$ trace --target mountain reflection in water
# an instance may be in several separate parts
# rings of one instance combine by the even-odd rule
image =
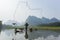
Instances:
[[[56,31],[46,30],[41,30],[30,32],[28,30],[28,39],[25,39],[24,34],[25,36],[25,31],[22,33],[17,33],[17,35],[14,34],[14,29],[10,29],[12,30],[5,30],[1,32],[0,36],[0,40],[12,40],[14,38],[16,40],[60,40],[60,32]]]

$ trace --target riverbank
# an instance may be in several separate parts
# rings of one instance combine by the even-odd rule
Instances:
[[[32,29],[43,30],[60,30],[60,27],[55,27],[57,26],[53,27],[48,26],[50,27],[46,26],[42,27],[43,26],[32,26]],[[24,27],[20,26],[18,27],[8,27],[5,29],[13,29],[17,28],[18,29],[22,29],[20,28],[24,29]]]
[[[35,27],[32,29],[44,30],[60,30],[60,27]]]

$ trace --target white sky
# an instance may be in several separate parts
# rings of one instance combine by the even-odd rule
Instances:
[[[0,0],[0,20],[4,21],[4,22],[8,20],[15,20],[19,22],[24,22],[29,15],[36,16],[41,18],[41,17],[47,17],[48,18],[56,17],[56,18],[60,19],[60,15],[59,14],[60,14],[60,6],[59,5],[60,5],[60,1],[59,0],[49,0],[49,1],[48,0]],[[19,3],[19,5],[15,13],[15,9],[16,9],[17,5]],[[26,1],[28,1],[29,6],[26,6],[27,4],[26,4]],[[30,6],[31,9],[29,9],[29,6]],[[38,8],[38,9],[35,9],[35,8]],[[21,1],[23,1],[22,3]],[[33,10],[34,8],[35,10]],[[40,9],[39,8],[40,8]],[[39,10],[38,9],[39,9]]]
[[[7,20],[16,20],[16,21],[20,21],[21,22],[21,21],[25,21],[23,19],[25,19],[25,16],[24,17],[25,13],[24,14],[22,8],[19,8],[17,10],[19,10],[18,12],[16,11],[16,13],[15,13],[15,9],[16,9],[19,0],[0,0],[0,20],[7,21]],[[15,17],[14,17],[15,14]],[[20,3],[19,4],[20,4]],[[22,5],[22,4],[21,4]],[[19,6],[20,6],[20,5]]]
[[[32,10],[29,10],[28,6],[26,6],[27,5],[25,0],[0,0],[0,20],[3,20],[4,22],[8,20],[15,20],[19,22],[24,22],[29,15],[31,15],[29,12]],[[15,12],[15,9],[16,9],[16,12]],[[20,1],[22,1],[21,3]],[[18,4],[20,5],[18,6]],[[17,6],[19,7],[17,8]],[[38,11],[37,11],[39,13]],[[17,9],[16,8],[17,8]],[[35,12],[35,11],[34,11]],[[32,12],[31,13],[32,13]],[[33,15],[33,14],[32,15]]]

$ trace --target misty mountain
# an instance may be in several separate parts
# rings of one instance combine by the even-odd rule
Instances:
[[[54,22],[59,22],[59,20],[55,18],[53,18],[49,21]]]
[[[42,16],[41,21],[42,23],[40,24],[46,24],[50,22],[50,19],[43,17]]]
[[[26,23],[27,22],[31,25],[36,25],[45,24],[57,22],[60,22],[59,20],[55,18],[49,19],[44,17],[40,18],[34,16],[30,16],[26,19]]]
[[[41,19],[34,16],[30,16],[26,19],[26,23],[27,22],[31,25],[36,25],[41,24]]]
[[[13,20],[7,20],[9,21],[5,22],[5,25],[13,25],[14,22],[16,26],[19,26],[22,25],[18,22]]]
[[[60,27],[60,22],[52,22],[54,23],[42,24],[37,26],[44,26],[47,27],[45,26],[52,27]]]

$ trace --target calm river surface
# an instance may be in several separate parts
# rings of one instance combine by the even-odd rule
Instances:
[[[41,30],[30,32],[28,30],[28,39],[25,39],[24,34],[25,36],[25,32],[24,30],[21,34],[21,32],[16,34],[15,36],[14,31],[14,29],[10,29],[12,30],[2,30],[0,36],[0,40],[13,40],[11,39],[18,40],[60,40],[60,32],[58,31],[45,30]]]

